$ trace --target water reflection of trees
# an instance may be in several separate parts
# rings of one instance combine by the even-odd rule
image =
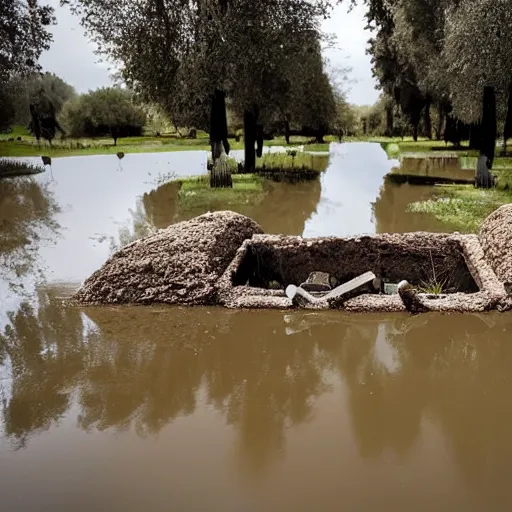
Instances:
[[[380,190],[380,194],[372,205],[372,209],[377,233],[394,232],[428,231],[441,232],[445,232],[447,227],[428,214],[412,212],[407,211],[408,205],[413,202],[426,200],[432,197],[433,187],[404,184],[396,184],[385,180]]]
[[[24,305],[11,319],[12,323],[0,340],[0,357],[12,361],[12,392],[3,411],[6,434],[21,447],[34,434],[53,425],[76,403],[79,410],[78,425],[85,430],[123,429],[134,428],[142,436],[154,435],[179,416],[192,414],[203,400],[222,413],[238,433],[242,462],[252,469],[261,469],[285,447],[287,427],[310,420],[316,399],[328,389],[327,372],[339,375],[347,387],[350,418],[361,457],[377,457],[389,449],[400,455],[408,453],[421,434],[424,420],[437,424],[451,445],[464,477],[475,486],[487,485],[490,477],[510,468],[512,446],[508,433],[512,425],[512,413],[507,409],[512,348],[508,342],[507,317],[485,316],[486,323],[476,316],[396,317],[339,317],[314,314],[310,320],[299,313],[290,313],[291,323],[306,323],[291,336],[286,336],[282,312],[251,313],[196,309],[91,309],[83,312],[62,306],[51,293],[39,294],[39,310]]]
[[[512,445],[509,434],[512,423],[512,414],[506,406],[510,392],[509,372],[512,361],[512,348],[508,342],[510,322],[505,316],[487,316],[483,318],[469,316],[437,316],[427,321],[416,318],[363,326],[358,329],[368,333],[363,336],[353,336],[331,356],[331,363],[337,358],[339,369],[349,388],[351,413],[354,429],[362,456],[376,456],[389,448],[400,454],[406,454],[418,438],[423,420],[433,421],[441,429],[452,448],[461,471],[469,484],[483,489],[494,478],[498,480],[512,469]],[[382,362],[382,355],[376,354],[376,340],[380,337],[384,339],[399,363],[391,369]]]
[[[293,235],[301,236],[304,232],[306,222],[316,210],[321,197],[321,184],[319,179],[314,181],[294,184],[280,183],[272,183],[263,201],[255,206],[245,214],[257,221],[266,233]]]
[[[0,337],[0,360],[9,361],[12,381],[11,396],[3,411],[4,417],[5,433],[19,446],[24,446],[28,438],[35,433],[48,428],[62,417],[69,407],[71,394],[84,364],[82,357],[82,321],[79,311],[63,308],[58,300],[50,293],[39,292],[37,299],[38,306],[33,306],[25,302],[16,312],[9,314],[10,323]]]
[[[55,216],[59,209],[54,197],[47,184],[42,184],[30,177],[21,177],[0,180],[0,260],[3,277],[13,284],[23,276],[34,270],[39,245],[42,240],[54,237],[59,227],[55,220]]]
[[[148,224],[149,223],[157,229],[165,228],[176,222],[177,208],[178,204],[179,182],[175,181],[170,181],[147,193],[142,198]]]
[[[321,189],[320,180],[295,184],[265,182],[263,198],[259,195],[256,201],[243,204],[237,204],[236,208],[229,204],[215,203],[215,210],[232,209],[257,221],[267,233],[302,235],[307,221],[315,211],[320,199]],[[110,246],[113,251],[147,235],[156,229],[165,228],[174,223],[189,219],[207,212],[203,210],[196,210],[190,211],[183,208],[179,201],[179,182],[167,182],[156,189],[138,198],[135,209],[130,211],[131,218],[128,224],[119,227],[118,241],[113,239]]]

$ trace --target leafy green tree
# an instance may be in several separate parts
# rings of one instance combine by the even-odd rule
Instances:
[[[63,106],[67,101],[76,96],[76,92],[74,88],[55,74],[47,72],[43,74],[37,73],[32,73],[25,75],[16,75],[9,81],[8,86],[9,93],[14,111],[14,123],[20,125],[26,126],[30,120],[30,105],[34,105],[38,111],[47,113],[50,103],[58,116]]]
[[[48,28],[54,21],[52,7],[39,5],[38,0],[1,0],[0,5],[0,130],[8,128],[13,120],[14,110],[12,106],[7,84],[14,75],[30,72],[38,68],[37,62],[43,50],[48,49],[52,38]]]
[[[425,134],[431,133],[430,105],[437,105],[437,119],[436,134],[440,139],[443,121],[447,119],[447,130],[452,133],[454,126],[464,127],[465,134],[448,135],[449,139],[459,140],[462,135],[472,134],[472,145],[480,145],[478,139],[486,132],[478,127],[483,115],[483,92],[485,87],[492,87],[496,96],[496,112],[498,124],[505,124],[508,108],[512,103],[507,101],[511,84],[512,48],[512,38],[509,28],[512,23],[512,4],[511,0],[382,0],[365,0],[368,10],[367,19],[375,34],[369,48],[373,61],[374,71],[384,91],[388,93],[394,92],[397,101],[414,127],[420,118],[419,109],[423,103]],[[407,98],[404,105],[404,90]],[[505,139],[509,137],[509,130],[505,135]]]
[[[336,117],[332,126],[334,130],[340,138],[344,136],[352,136],[356,134],[357,130],[357,118],[356,111],[353,105],[349,104],[344,94],[337,93],[335,94],[336,108]]]
[[[146,119],[143,109],[134,104],[132,94],[128,91],[118,88],[101,88],[70,100],[64,105],[61,115],[62,122],[72,137],[93,137],[110,135],[114,140],[114,145],[118,144],[117,139],[121,137],[141,135]]]
[[[136,0],[119,0],[114,3],[104,0],[69,0],[75,12],[81,16],[83,23],[102,51],[121,64],[123,77],[128,86],[150,101],[162,106],[175,124],[205,129],[209,129],[212,97],[215,90],[226,92],[226,100],[236,116],[245,119],[246,167],[254,168],[254,148],[257,137],[261,147],[263,127],[274,121],[279,112],[284,110],[280,94],[291,97],[287,92],[301,76],[286,73],[291,62],[298,63],[305,40],[319,39],[318,24],[321,16],[328,15],[330,2],[326,0],[262,0],[257,2],[245,0],[193,0],[185,3],[180,0],[157,0],[153,2],[140,2]],[[318,84],[324,88],[324,78],[317,76]]]

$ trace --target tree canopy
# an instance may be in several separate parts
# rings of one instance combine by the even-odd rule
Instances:
[[[102,88],[79,96],[67,102],[62,109],[61,120],[67,132],[73,137],[113,136],[115,144],[119,137],[134,136],[141,135],[146,118],[144,111],[133,103],[132,94],[128,91],[118,88]]]
[[[267,126],[278,121],[285,121],[293,114],[295,122],[319,127],[319,121],[310,117],[321,110],[328,116],[335,112],[332,91],[323,68],[319,20],[328,15],[331,3],[326,0],[262,0],[257,2],[245,0],[194,0],[188,3],[177,0],[120,0],[114,3],[103,0],[68,0],[101,51],[120,64],[125,83],[145,99],[162,106],[175,124],[208,130],[211,96],[215,90],[225,90],[230,108],[241,119],[247,111],[257,111],[257,122]],[[317,100],[313,95],[322,97],[322,108],[308,113],[308,108]],[[303,98],[301,109],[290,103]],[[303,100],[305,93],[312,95],[308,105]]]
[[[30,120],[30,105],[33,104],[40,113],[48,112],[50,103],[58,116],[64,104],[76,95],[75,89],[58,76],[52,73],[40,73],[34,72],[29,74],[13,76],[7,85],[7,90],[14,112],[13,119],[13,123],[26,126]]]
[[[42,51],[48,49],[52,38],[48,28],[54,22],[53,11],[50,6],[40,5],[37,0],[0,0],[0,130],[8,127],[14,114],[14,110],[9,99],[7,88],[7,83],[14,75],[27,73],[39,69],[37,63]]]
[[[483,91],[486,86],[494,89],[497,96],[497,110],[498,120],[504,121],[507,113],[507,99],[512,78],[512,36],[509,29],[512,21],[512,0],[366,0],[368,26],[374,32],[368,49],[372,57],[374,73],[384,93],[393,98],[416,129],[420,122],[421,110],[427,115],[431,104],[437,105],[441,121],[447,116],[447,131],[459,130],[470,124],[479,124],[483,114]]]

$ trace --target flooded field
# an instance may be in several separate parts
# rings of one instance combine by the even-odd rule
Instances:
[[[512,498],[508,472],[512,467],[512,414],[508,405],[512,375],[511,315],[356,316],[339,313],[247,312],[200,308],[71,308],[62,301],[118,247],[155,229],[200,213],[180,208],[177,186],[168,178],[206,173],[206,153],[187,153],[127,155],[121,163],[113,156],[54,159],[52,171],[36,177],[0,181],[0,292],[0,511],[58,510],[303,511],[376,510],[511,510]],[[319,182],[296,184],[272,183],[259,203],[242,205],[238,210],[259,222],[266,232],[313,236],[447,229],[427,216],[405,212],[408,203],[431,195],[431,188],[382,182],[394,164],[377,144],[332,145],[330,165]]]

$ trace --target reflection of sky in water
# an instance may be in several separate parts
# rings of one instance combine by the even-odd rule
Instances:
[[[206,153],[202,151],[182,151],[184,152],[127,154],[123,160],[121,169],[116,155],[58,158],[54,159],[52,164],[53,180],[49,171],[35,178],[42,182],[50,181],[51,189],[62,209],[61,213],[56,216],[56,221],[61,225],[62,233],[55,244],[45,244],[40,249],[40,256],[48,265],[46,276],[49,281],[80,282],[102,265],[109,255],[111,238],[118,239],[120,225],[131,222],[130,210],[135,211],[138,197],[156,188],[159,183],[167,181],[169,176],[182,176],[204,174],[206,170]]]
[[[12,398],[12,363],[10,358],[7,356],[0,366],[0,410],[4,410],[3,409],[8,402],[9,403]],[[5,419],[4,414],[0,414],[0,439],[4,434],[5,427],[4,424]]]
[[[375,342],[375,360],[379,363],[390,373],[396,373],[400,368],[400,359],[398,354],[396,348],[392,346],[388,339],[388,335],[389,327],[387,323],[379,323],[377,335]]]
[[[349,144],[332,144],[330,162],[329,167],[322,177],[322,187],[321,198],[316,211],[306,223],[303,237],[330,236],[345,236],[363,233],[375,233],[375,228],[371,205],[379,195],[379,190],[382,184],[384,175],[391,171],[394,164],[393,160],[388,160],[387,156],[379,144],[359,143]]]
[[[204,174],[206,170],[206,151],[184,151],[183,152],[127,154],[120,165],[116,155],[58,158],[53,160],[52,173],[47,172],[35,178],[41,182],[48,182],[61,209],[55,219],[61,227],[60,236],[54,241],[40,244],[39,251],[40,260],[45,264],[45,277],[50,282],[63,282],[78,284],[103,264],[112,251],[112,240],[118,241],[123,226],[132,226],[140,197],[168,180],[170,176],[182,176]],[[329,168],[322,176],[322,196],[315,212],[306,223],[304,236],[349,235],[375,231],[371,211],[371,204],[378,195],[383,176],[391,169],[392,163],[378,144],[332,144],[331,149],[331,160]],[[231,156],[240,156],[244,152],[234,151]],[[265,151],[283,151],[275,147]],[[39,162],[38,158],[29,160]]]

